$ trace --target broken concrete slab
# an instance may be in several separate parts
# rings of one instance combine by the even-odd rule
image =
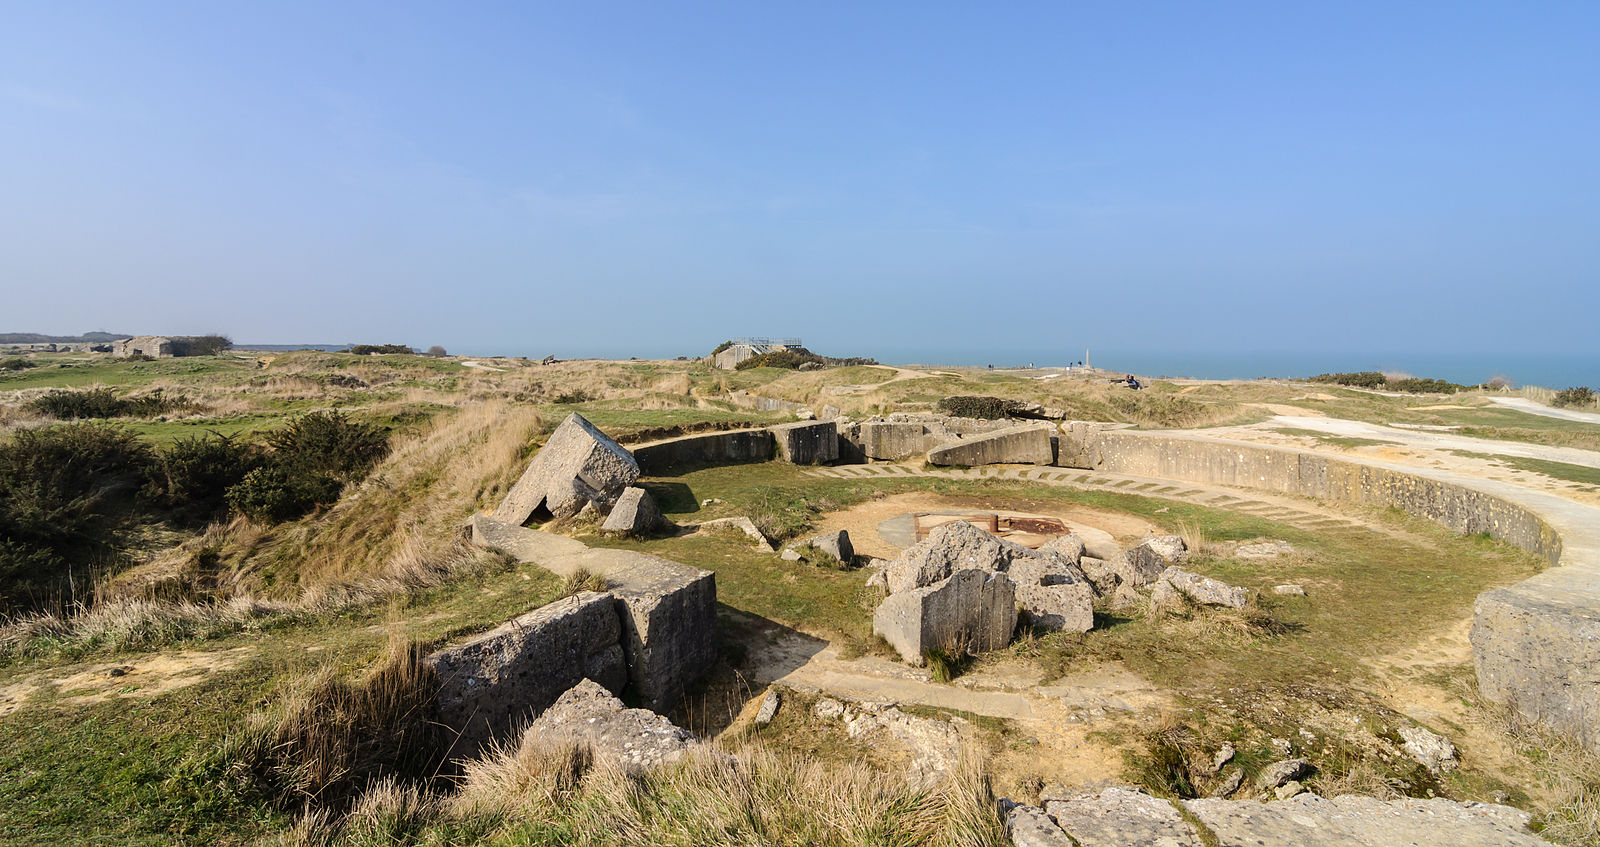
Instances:
[[[629,537],[646,537],[668,530],[671,526],[648,493],[642,488],[628,487],[621,494],[601,527],[601,532],[614,533]]]
[[[703,522],[696,527],[696,532],[721,528],[733,529],[743,533],[755,542],[757,548],[767,552],[774,552],[772,545],[749,518],[744,516],[738,516],[711,520]]]
[[[562,693],[584,679],[594,680],[609,691],[620,692],[628,678],[621,641],[621,625],[615,599],[606,593],[580,592],[518,617],[464,643],[435,652],[425,660],[436,670],[440,685],[436,701],[441,721],[460,735],[451,755],[470,756],[491,738],[508,738],[518,725],[553,704]]]
[[[965,521],[953,521],[935,528],[927,538],[906,549],[887,566],[888,585],[892,594],[934,584],[962,568],[976,568],[989,571],[1007,571],[1015,557],[1037,557],[1035,551],[982,530]]]
[[[892,594],[881,602],[873,617],[873,630],[884,637],[909,664],[923,665],[925,652],[934,649],[976,652],[985,652],[1002,648],[1010,642],[1017,616],[1014,589],[1006,574],[972,568],[957,571],[935,584]]]
[[[1331,799],[1304,793],[1290,799],[1272,802],[1214,800],[1188,800],[1182,805],[1212,832],[1221,847],[1241,847],[1268,844],[1303,845],[1307,847],[1428,847],[1447,844],[1456,847],[1527,847],[1549,844],[1526,829],[1527,812],[1493,804],[1463,803],[1437,798],[1428,800],[1406,799],[1386,801],[1371,797],[1343,796]]]
[[[572,413],[558,426],[494,513],[495,519],[522,526],[542,506],[555,518],[571,517],[592,501],[604,511],[640,476],[639,467],[630,453],[580,415]]]
[[[961,440],[942,444],[928,452],[928,462],[940,466],[975,466],[991,464],[1017,464],[1050,465],[1053,459],[1051,437],[1054,427],[1043,423],[1010,427],[968,437]]]
[[[790,463],[802,465],[825,464],[837,461],[839,457],[839,440],[837,427],[834,421],[801,421],[793,423],[782,424],[768,428],[775,439],[779,458]]]
[[[633,772],[644,771],[677,760],[696,743],[695,737],[663,716],[644,709],[630,709],[603,687],[584,679],[565,692],[526,729],[523,745],[544,745],[576,743],[588,746],[597,760],[613,763]]]
[[[846,530],[838,530],[795,542],[783,551],[782,558],[796,562],[802,558],[799,548],[808,546],[844,565],[850,565],[854,559],[854,549]]]
[[[1224,607],[1243,610],[1248,600],[1248,590],[1238,587],[1176,567],[1168,567],[1158,576],[1157,591],[1164,595],[1159,598],[1153,593],[1151,602],[1159,606],[1170,602],[1177,597],[1167,597],[1164,589],[1168,589],[1199,605]]]
[[[1202,847],[1203,843],[1198,834],[1171,803],[1134,790],[1118,788],[1109,788],[1067,799],[1047,801],[1043,810],[1082,847],[1132,847],[1136,845],[1162,845],[1166,847]]]
[[[1002,799],[1000,803],[1005,825],[1013,847],[1078,847],[1078,843],[1069,838],[1054,821],[1039,808]]]

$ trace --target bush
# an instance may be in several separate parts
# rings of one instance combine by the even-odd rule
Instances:
[[[1386,377],[1380,372],[1370,372],[1338,373],[1326,373],[1311,377],[1310,382],[1337,384],[1356,387],[1371,388],[1383,387],[1387,381]]]
[[[12,357],[0,361],[0,371],[18,371],[36,367],[36,364],[25,358],[19,357]]]
[[[348,352],[357,355],[390,354],[414,354],[414,349],[406,345],[390,344],[383,345],[356,345],[350,348]]]
[[[714,356],[733,346],[733,342],[731,340],[727,340],[716,346],[710,354]]]
[[[554,398],[553,403],[562,405],[586,403],[596,399],[593,395],[582,389],[577,389],[572,391],[559,394]]]
[[[797,347],[756,355],[737,363],[736,370],[743,370],[761,367],[770,367],[795,370],[808,363],[814,363],[820,366],[827,364],[825,359],[803,348]]]
[[[272,462],[280,467],[309,474],[324,474],[343,481],[355,481],[362,477],[388,454],[388,434],[382,427],[353,420],[342,412],[329,411],[305,414],[266,436],[266,442],[273,449]]]
[[[149,447],[131,434],[111,425],[83,423],[19,432],[11,442],[0,445],[0,596],[8,606],[62,589],[68,577],[64,564],[86,553],[103,551],[139,509],[138,495],[150,471],[152,456]]]
[[[217,355],[233,347],[233,342],[226,336],[218,334],[212,334],[203,336],[179,336],[170,338],[172,355],[178,357]]]
[[[326,474],[300,472],[280,464],[270,464],[250,471],[239,482],[226,490],[225,499],[234,510],[262,523],[276,523],[296,519],[321,506],[336,503],[342,488],[339,481]]]
[[[1003,419],[1019,413],[1024,405],[1018,401],[988,396],[950,396],[938,402],[938,410],[950,416],[991,420]]]
[[[1584,386],[1566,388],[1556,393],[1551,404],[1557,407],[1583,407],[1596,405],[1596,394],[1591,388]]]
[[[430,357],[444,357],[448,355],[446,350],[443,346],[437,345],[429,347],[425,354]]]
[[[256,445],[239,439],[213,434],[206,436],[179,439],[157,454],[147,491],[151,497],[181,515],[201,520],[213,518],[228,507],[227,491],[265,463],[263,453]]]
[[[1437,379],[1413,378],[1405,378],[1387,381],[1386,387],[1391,390],[1408,393],[1456,393],[1467,389],[1464,386]]]
[[[196,408],[196,404],[184,398],[167,397],[160,389],[138,397],[119,398],[109,387],[81,391],[57,390],[29,401],[24,405],[29,411],[62,420],[95,419],[129,417],[150,418],[176,411]]]

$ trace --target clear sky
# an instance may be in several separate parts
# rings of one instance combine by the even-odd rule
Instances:
[[[1591,355],[1600,344],[1600,3],[1479,3],[733,3],[69,2],[0,2],[0,331],[178,333],[225,332],[241,342],[401,342],[475,353],[641,356],[701,353],[730,335],[802,336],[818,352],[898,357],[1021,349],[1524,351]]]

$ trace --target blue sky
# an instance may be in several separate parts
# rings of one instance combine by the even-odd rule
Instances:
[[[479,353],[641,356],[699,353],[729,335],[803,336],[819,352],[905,358],[1064,349],[1546,352],[1594,355],[1600,291],[1600,5],[1592,3],[1039,3],[654,4],[0,2],[0,331],[226,332],[241,341],[398,342]]]

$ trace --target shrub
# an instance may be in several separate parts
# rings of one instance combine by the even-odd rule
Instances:
[[[201,336],[179,336],[170,338],[172,355],[178,357],[217,355],[233,347],[233,342],[226,336],[218,334],[212,334]]]
[[[149,448],[131,434],[110,425],[83,423],[18,432],[10,443],[0,444],[0,593],[8,606],[61,588],[68,577],[64,565],[79,554],[105,548],[139,508],[137,495],[148,475],[152,458]]]
[[[388,454],[388,434],[382,427],[353,420],[341,411],[312,412],[295,419],[283,428],[270,432],[265,440],[273,450],[272,463],[286,469],[311,474],[325,474],[344,481],[358,480]]]
[[[109,387],[81,391],[57,390],[28,401],[24,406],[31,412],[63,420],[130,417],[150,418],[180,410],[196,408],[196,404],[184,398],[168,397],[159,389],[148,394],[135,397],[119,398]]]
[[[733,346],[733,342],[731,340],[727,340],[716,346],[710,354],[714,356]]]
[[[1557,407],[1576,407],[1591,406],[1596,403],[1596,394],[1591,388],[1584,386],[1566,388],[1556,393],[1551,404]]]
[[[212,434],[204,437],[190,437],[177,440],[156,455],[147,490],[152,497],[177,513],[202,520],[214,517],[227,508],[227,490],[240,483],[252,471],[262,467],[264,458],[258,446],[241,439]]]
[[[392,344],[382,345],[356,345],[350,348],[348,352],[357,355],[390,354],[415,354],[414,349],[406,345]]]
[[[1391,390],[1408,393],[1456,393],[1467,389],[1464,386],[1437,379],[1415,378],[1404,378],[1388,381],[1385,387]]]
[[[225,498],[229,506],[252,519],[267,523],[275,523],[299,518],[318,507],[336,502],[342,489],[340,482],[327,474],[299,471],[274,463],[249,471],[238,483],[226,489]]]
[[[992,420],[1002,419],[1020,412],[1023,404],[1017,401],[987,396],[950,396],[939,401],[938,407],[940,411],[951,416]]]
[[[575,389],[575,390],[559,394],[554,398],[553,402],[560,405],[585,403],[596,399],[593,395],[582,389]]]
[[[447,356],[447,351],[443,346],[435,345],[428,348],[425,355],[432,357],[443,357]]]
[[[36,364],[25,358],[19,357],[6,358],[0,361],[0,371],[18,371],[36,367]]]
[[[808,363],[814,363],[820,366],[827,363],[823,358],[803,348],[797,347],[755,355],[736,364],[736,370],[744,370],[761,367],[770,367],[795,370]]]
[[[1367,372],[1341,373],[1325,373],[1311,378],[1310,382],[1337,384],[1356,387],[1375,388],[1384,386],[1388,380],[1381,372]]]

